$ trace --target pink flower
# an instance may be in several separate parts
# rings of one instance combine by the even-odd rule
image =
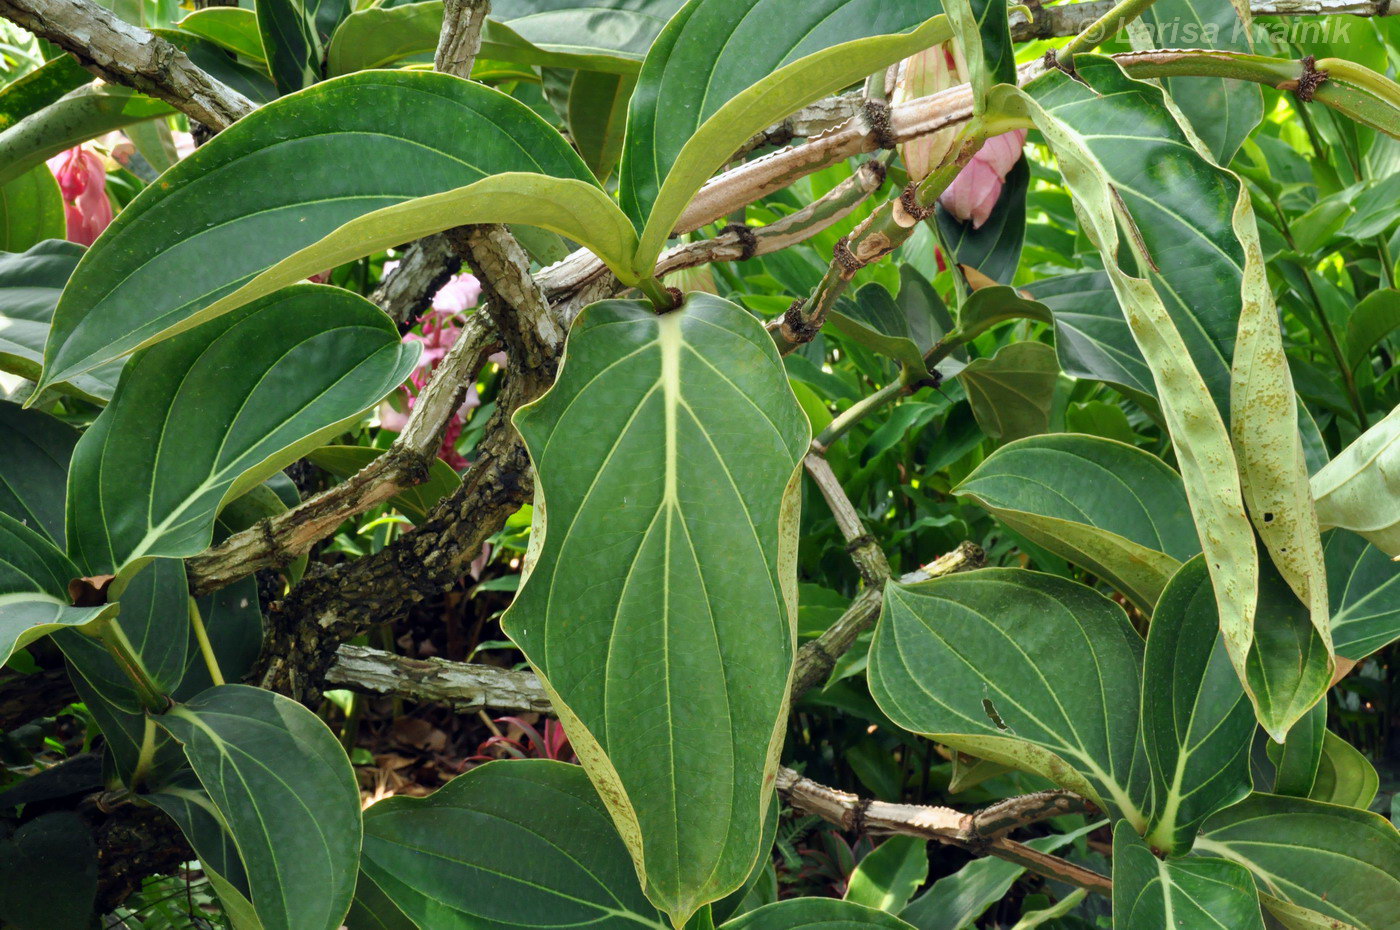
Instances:
[[[50,159],[49,164],[58,182],[64,202],[67,239],[89,247],[112,220],[113,211],[106,193],[106,174],[103,162],[96,154],[78,146]]]
[[[965,222],[971,220],[975,229],[980,228],[988,219],[999,197],[1007,175],[1020,158],[1026,135],[1026,130],[1014,130],[989,139],[942,194],[939,201],[942,206],[958,219]]]
[[[432,373],[461,334],[461,325],[457,318],[460,313],[476,303],[480,293],[480,285],[470,273],[453,276],[434,296],[431,308],[421,319],[421,332],[409,332],[402,338],[405,343],[416,342],[422,346],[418,365],[409,377],[409,383],[380,405],[380,427],[400,432],[404,429],[418,396],[430,380]],[[456,443],[461,434],[466,415],[482,402],[473,386],[447,426],[438,456],[459,471],[470,463],[456,451]],[[398,262],[385,262],[384,275],[392,271]]]

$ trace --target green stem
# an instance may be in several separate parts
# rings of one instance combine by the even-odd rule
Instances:
[[[1140,16],[1156,0],[1122,0],[1120,2],[1084,30],[1059,51],[1058,60],[1061,65],[1068,66],[1072,61],[1074,55],[1090,51],[1113,36],[1130,22]]]
[[[1016,923],[1012,930],[1030,930],[1043,924],[1047,921],[1068,915],[1087,896],[1088,892],[1085,888],[1076,888],[1055,904],[1047,908],[1029,913]]]
[[[674,302],[672,296],[655,276],[648,276],[641,279],[637,286],[646,296],[658,312],[666,312],[674,309]]]
[[[169,708],[171,701],[160,686],[151,678],[141,662],[136,651],[115,619],[108,619],[97,624],[97,634],[117,663],[132,682],[143,708],[151,713],[162,714]]]
[[[210,641],[195,598],[189,598],[189,611],[190,621],[204,662],[214,685],[221,686],[226,683]]]
[[[815,438],[813,446],[815,451],[824,455],[833,443],[844,435],[857,423],[875,411],[899,397],[906,388],[905,377],[900,379],[859,400],[832,420],[830,424]]]
[[[141,785],[145,780],[154,762],[156,729],[155,717],[145,716],[143,738],[137,761],[131,777],[131,785],[133,789]]]

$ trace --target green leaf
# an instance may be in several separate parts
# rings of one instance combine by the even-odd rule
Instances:
[[[1150,613],[1160,593],[1182,562],[1201,551],[1180,476],[1152,454],[1113,440],[1074,434],[1049,434],[1022,439],[995,450],[953,492],[968,495],[1021,535],[1105,579]]]
[[[429,469],[429,476],[426,482],[404,490],[390,499],[389,503],[402,511],[416,522],[425,518],[439,500],[451,493],[461,484],[461,477],[442,459],[434,459]],[[361,446],[332,445],[320,447],[308,453],[305,457],[318,467],[339,478],[349,478],[381,455],[384,450]]]
[[[1348,365],[1355,369],[1368,359],[1373,348],[1400,326],[1400,290],[1382,289],[1368,294],[1356,305],[1347,321],[1344,340]]]
[[[192,771],[186,768],[167,785],[143,796],[152,804],[162,810],[178,824],[199,860],[201,868],[209,879],[234,930],[262,930],[262,925],[249,899],[248,879],[236,843],[223,817]]]
[[[363,869],[387,897],[418,925],[439,930],[504,930],[525,925],[538,928],[590,926],[603,930],[624,930],[641,926],[664,928],[660,916],[643,894],[633,864],[601,800],[580,767],[547,760],[495,761],[457,777],[425,799],[398,797],[376,804],[366,812]]]
[[[1262,90],[1252,82],[1210,77],[1176,77],[1162,80],[1168,95],[1219,164],[1228,165],[1241,145],[1262,119],[1264,112]],[[1142,13],[1143,31],[1132,30],[1133,48],[1191,47],[1216,49],[1249,53],[1253,51],[1248,20],[1242,22],[1237,4],[1215,0],[1157,0]]]
[[[404,914],[362,870],[358,880],[355,897],[346,919],[346,930],[419,930],[418,926]]]
[[[251,904],[265,930],[337,930],[346,915],[354,893],[361,843],[360,795],[350,764],[338,740],[313,712],[279,694],[242,685],[215,686],[158,718],[158,724],[178,740],[235,845],[246,874]]]
[[[1119,930],[1176,930],[1180,928],[1232,930],[1265,930],[1258,893],[1249,872],[1239,864],[1218,858],[1159,859],[1126,822],[1118,822],[1113,833],[1113,926]]]
[[[1270,560],[1261,560],[1253,645],[1246,661],[1244,682],[1248,693],[1259,696],[1268,712],[1260,722],[1276,742],[1281,742],[1286,731],[1324,697],[1332,676],[1332,658],[1329,652],[1330,643],[1313,624],[1308,608],[1300,601]]]
[[[960,372],[959,377],[978,423],[987,435],[1001,442],[1008,442],[1046,432],[1048,428],[1055,385],[1060,373],[1054,350],[1049,345],[1033,342],[1016,342],[1003,346],[993,357],[975,359]]]
[[[1002,323],[1018,319],[1034,320],[1047,323],[1052,322],[1052,315],[1048,308],[1034,300],[1028,299],[1012,287],[1001,285],[981,288],[970,295],[959,309],[958,332],[963,340],[968,341]]]
[[[974,113],[979,115],[985,112],[987,94],[991,86],[1002,83],[1016,84],[1015,51],[1011,40],[1006,0],[947,0],[945,6],[967,64],[974,97]]]
[[[1323,748],[1316,776],[1309,795],[1313,800],[1365,810],[1373,803],[1379,788],[1379,775],[1369,760],[1345,740],[1328,730],[1324,735]]]
[[[1131,771],[1138,734],[1137,692],[1144,645],[1120,607],[1088,587],[1058,577],[1015,569],[982,569],[915,585],[887,584],[880,620],[871,646],[868,679],[875,702],[897,725],[978,757],[1040,774],[1095,801],[1100,807],[1141,825],[1145,819],[1139,805],[1145,788]]]
[[[827,317],[833,328],[854,341],[896,361],[909,372],[918,375],[928,370],[923,357],[947,331],[939,319],[947,319],[947,311],[937,293],[908,265],[901,267],[902,284],[898,297],[894,297],[881,283],[872,282],[862,286],[851,299],[842,299]]]
[[[1064,374],[1077,378],[1106,382],[1122,388],[1126,395],[1155,409],[1156,390],[1151,371],[1137,346],[1106,272],[1094,271],[1041,279],[1021,289],[1050,309],[1054,321],[1057,353]]]
[[[112,606],[82,607],[69,606],[68,583],[82,574],[72,562],[45,537],[7,514],[0,513],[0,665],[7,661],[14,651],[47,634],[68,627],[82,626],[115,612]]]
[[[175,24],[181,29],[201,37],[225,49],[254,61],[262,62],[266,61],[257,15],[254,10],[247,8],[218,6],[195,10]]]
[[[1323,701],[1311,709],[1289,732],[1283,744],[1269,743],[1266,747],[1267,754],[1276,767],[1272,792],[1276,794],[1304,797],[1310,796],[1320,765],[1326,728],[1327,709]]]
[[[93,81],[93,75],[83,68],[72,55],[61,55],[7,84],[0,91],[0,130],[8,129],[21,119],[56,101],[68,92]]]
[[[901,918],[919,930],[965,930],[993,904],[1005,897],[1013,884],[1025,871],[1024,866],[990,856],[969,861],[956,872],[936,880],[930,889],[914,901],[899,914]],[[1052,853],[1089,832],[1104,826],[1102,820],[1068,833],[1050,835],[1029,840],[1025,844],[1041,853]]]
[[[1310,800],[1257,793],[1208,819],[1196,849],[1240,863],[1253,872],[1262,893],[1346,922],[1362,930],[1395,930],[1400,917],[1392,902],[1400,899],[1400,834],[1388,821],[1373,813]]]
[[[677,220],[697,190],[750,136],[803,106],[858,81],[876,71],[950,37],[950,31],[933,0],[894,4],[877,0],[692,0],[665,27],[648,54],[631,101],[620,182],[621,203],[642,236],[632,267],[636,275],[649,275]]]
[[[683,4],[681,0],[495,0],[483,39],[484,56],[523,63],[634,75],[661,30]]]
[[[600,183],[608,179],[621,158],[628,105],[635,82],[633,77],[592,71],[581,70],[576,72],[570,86],[567,107],[567,127],[575,146]]]
[[[133,123],[174,112],[168,104],[140,94],[122,85],[94,82],[77,88],[0,133],[0,181],[7,191],[11,183],[27,173],[33,178],[43,175],[56,187],[56,183],[44,163],[47,159],[67,149]],[[22,243],[12,237],[3,248],[14,251],[23,250],[43,238],[61,238],[63,233],[61,204],[57,230]]]
[[[1336,654],[1357,662],[1400,638],[1400,565],[1357,535],[1343,530],[1331,530],[1324,537],[1330,603],[1333,611],[1331,626]]]
[[[1318,519],[1323,528],[1337,527],[1358,533],[1391,558],[1400,556],[1400,496],[1400,405],[1354,441],[1312,478],[1311,487],[1315,500]]]
[[[658,317],[644,302],[605,301],[586,307],[571,329],[560,374],[552,389],[514,417],[537,474],[531,566],[502,626],[539,673],[581,758],[637,862],[649,898],[681,925],[698,908],[743,886],[762,851],[762,830],[786,714],[796,628],[795,556],[800,462],[811,440],[807,418],[793,396],[772,341],[752,314],[722,299],[694,292],[682,308]]]
[[[1252,710],[1224,649],[1209,576],[1201,556],[1188,561],[1167,586],[1152,617],[1145,654],[1142,693],[1142,738],[1153,786],[1153,819],[1147,842],[1160,851],[1180,854],[1189,849],[1202,821],[1217,810],[1244,798],[1250,792],[1249,747],[1256,726]]]
[[[722,925],[721,930],[856,930],[867,927],[880,928],[884,930],[912,930],[909,924],[890,914],[848,901],[811,897],[776,902],[746,913]]]
[[[46,354],[46,381],[57,381],[184,329],[337,264],[465,222],[516,222],[543,226],[590,246],[618,269],[631,252],[635,234],[560,135],[520,103],[494,90],[447,75],[424,72],[372,72],[334,79],[264,106],[203,146],[132,200],[84,257],[58,306]]]
[[[220,507],[335,434],[404,380],[416,361],[417,350],[400,342],[394,324],[367,300],[342,289],[306,284],[288,288],[139,353],[127,364],[112,401],[78,442],[68,483],[68,550],[92,573],[119,573],[149,557],[193,555],[209,545]]]
[[[320,79],[322,47],[314,19],[314,10],[307,9],[302,0],[255,0],[254,5],[265,59],[275,84],[284,95],[312,85]]]
[[[1074,59],[1079,82],[1055,69],[1022,90],[1001,87],[999,106],[1007,112],[1021,112],[1042,131],[1055,154],[1071,192],[1081,226],[1099,250],[1134,337],[1149,364],[1211,572],[1225,638],[1237,674],[1245,683],[1258,714],[1278,739],[1292,721],[1249,685],[1246,668],[1254,643],[1255,605],[1260,566],[1253,529],[1244,508],[1238,466],[1223,415],[1229,412],[1230,354],[1244,301],[1245,256],[1233,224],[1241,182],[1198,155],[1166,108],[1159,88],[1129,79],[1111,59],[1085,54]],[[1147,168],[1174,181],[1141,188]]]
[[[43,347],[49,331],[52,315],[62,290],[85,250],[81,245],[58,239],[48,239],[20,253],[0,253],[0,369],[37,382],[41,373]],[[110,399],[121,369],[121,362],[112,362],[55,387],[100,404]]]
[[[11,176],[0,188],[0,250],[22,252],[46,240],[63,238],[66,229],[62,197],[55,178],[45,165],[39,164],[26,172]]]
[[[926,881],[929,869],[927,841],[919,837],[896,835],[887,839],[862,859],[848,880],[844,899],[864,906],[896,914],[903,910],[920,886]]]
[[[428,0],[428,2],[406,3],[390,7],[374,6],[352,12],[338,27],[331,39],[327,51],[327,73],[332,77],[367,69],[385,67],[412,55],[434,51],[440,36],[444,13],[442,0]]]
[[[156,34],[170,42],[186,54],[193,64],[217,78],[255,103],[263,104],[278,98],[279,92],[261,64],[246,64],[230,56],[223,48],[212,42],[192,34],[173,29],[154,29]]]
[[[68,464],[79,435],[76,430],[48,414],[35,410],[25,410],[13,404],[0,402],[0,447],[6,450],[0,462],[0,511],[41,534],[61,549],[64,543],[64,515],[66,479]]]
[[[0,888],[0,921],[15,930],[87,930],[91,925],[98,882],[98,851],[90,826],[75,812],[59,810],[41,814],[16,827],[5,821],[0,821],[0,871],[7,878]]]

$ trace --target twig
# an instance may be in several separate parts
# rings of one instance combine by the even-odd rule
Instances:
[[[481,32],[491,8],[490,0],[444,0],[444,20],[434,60],[435,70],[465,78],[469,77],[481,44]]]
[[[369,648],[347,644],[340,647],[327,674],[327,684],[363,693],[445,705],[459,713],[473,712],[486,708],[514,713],[551,713],[550,700],[533,672],[509,670],[482,664],[446,661],[441,659],[413,659]]]
[[[884,553],[866,527],[826,460],[813,452],[804,457],[804,467],[823,495],[847,544],[847,550],[866,585],[878,588],[889,578],[890,568]]]
[[[193,64],[175,45],[143,28],[126,23],[110,11],[89,0],[0,0],[0,15],[71,53],[89,70],[108,82],[123,84],[164,101],[203,124],[219,131],[256,109],[251,101]]]

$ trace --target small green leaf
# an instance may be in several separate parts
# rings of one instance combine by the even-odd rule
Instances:
[[[1255,709],[1261,724],[1275,741],[1281,741],[1290,728],[1323,698],[1330,683],[1332,668],[1330,645],[1314,624],[1307,606],[1302,603],[1271,561],[1261,560],[1253,641],[1245,665],[1246,692],[1256,695],[1261,705]]]
[[[332,37],[327,50],[327,73],[332,77],[368,69],[385,67],[409,56],[434,51],[442,29],[444,4],[439,0],[427,0],[427,2],[404,3],[388,7],[372,6],[352,12],[339,26]]]
[[[0,131],[8,129],[21,119],[51,104],[68,92],[93,81],[93,76],[72,55],[61,55],[0,88]]]
[[[1054,349],[1040,342],[1015,342],[1004,346],[993,357],[974,359],[958,374],[978,423],[987,435],[1001,442],[1007,442],[1047,432],[1055,385],[1060,373]]]
[[[5,513],[0,513],[0,666],[7,660],[14,651],[43,636],[61,629],[85,625],[115,612],[113,605],[82,607],[70,606],[67,584],[82,575],[76,566],[44,536]]]
[[[541,225],[585,244],[620,271],[636,240],[629,224],[560,135],[521,103],[483,85],[436,73],[375,71],[340,77],[268,104],[215,137],[136,196],[83,258],[58,306],[45,355],[45,381],[60,381],[340,263],[467,222],[502,222]]]
[[[605,301],[586,307],[571,329],[560,374],[551,390],[514,417],[537,471],[532,554],[522,589],[501,623],[542,678],[574,745],[636,860],[649,898],[681,924],[698,908],[743,886],[762,851],[763,826],[787,708],[796,626],[795,552],[800,464],[810,441],[809,423],[793,395],[771,338],[749,312],[717,297],[694,292],[681,308],[658,317],[645,302]]]
[[[621,158],[628,104],[636,79],[628,76],[581,70],[576,72],[570,85],[567,108],[567,127],[575,146],[601,184],[608,179]]]
[[[78,442],[68,483],[68,549],[92,573],[121,572],[145,559],[158,556],[184,557],[202,551],[210,542],[219,508],[335,433],[403,381],[415,362],[417,350],[401,343],[393,323],[367,300],[341,289],[309,284],[290,287],[139,353],[127,365],[112,401]]]
[[[424,518],[441,499],[454,491],[461,483],[461,477],[442,459],[434,459],[429,469],[429,476],[426,482],[404,490],[390,499],[389,503],[401,510],[416,522]],[[305,457],[318,467],[339,478],[349,478],[383,454],[383,450],[362,446],[333,445],[320,447],[308,453]]]
[[[929,867],[927,841],[919,837],[896,835],[887,839],[862,859],[848,880],[844,900],[895,914],[903,910],[918,889],[927,878]]]
[[[1337,527],[1358,533],[1391,558],[1400,556],[1400,496],[1400,405],[1353,442],[1312,478],[1311,487],[1315,499],[1318,519],[1323,528]]]
[[[1201,556],[1188,561],[1166,587],[1154,613],[1147,640],[1142,689],[1142,738],[1153,785],[1153,821],[1147,840],[1160,851],[1180,854],[1189,849],[1202,821],[1217,810],[1244,798],[1250,792],[1249,747],[1256,726],[1252,710],[1224,649],[1210,579]]]
[[[588,926],[603,930],[635,930],[639,927],[664,928],[661,917],[643,894],[633,864],[604,805],[580,767],[547,760],[495,761],[457,777],[425,799],[398,797],[376,804],[366,812],[363,869],[382,893],[419,926],[443,930],[500,930],[517,927],[556,928]]]
[[[195,10],[175,24],[181,29],[205,39],[220,47],[254,61],[262,62],[266,60],[256,12],[248,8],[218,6]]]
[[[887,584],[884,606],[870,651],[869,682],[875,702],[901,727],[976,756],[1037,773],[1090,798],[1103,808],[1142,826],[1145,819],[1140,807],[1146,787],[1131,769],[1138,738],[1138,694],[1143,644],[1120,607],[1088,587],[1061,578],[1017,569],[982,569],[915,585]]]
[[[903,3],[857,0],[692,0],[666,25],[648,54],[629,108],[627,138],[620,180],[620,202],[642,236],[632,268],[637,275],[649,274],[677,220],[696,191],[750,136],[803,106],[858,81],[880,69],[948,38],[951,31],[932,0]]]
[[[60,239],[65,235],[64,209],[61,194],[53,174],[42,163],[22,173],[14,174],[0,186],[0,250],[22,252],[47,240]]]
[[[982,114],[986,109],[986,97],[991,86],[1002,83],[1016,84],[1016,68],[1015,53],[1010,34],[1006,0],[946,0],[945,6],[967,64],[974,97],[974,114]]]
[[[1329,599],[1332,609],[1331,628],[1337,655],[1357,662],[1400,638],[1400,565],[1356,534],[1341,530],[1331,530],[1323,537],[1329,587]]]
[[[1394,930],[1398,924],[1394,902],[1400,899],[1400,835],[1392,824],[1376,814],[1342,806],[1267,794],[1256,794],[1208,819],[1196,850],[1236,861],[1252,871],[1262,893],[1349,923],[1361,930]]]
[[[888,913],[847,901],[815,897],[808,897],[776,902],[746,913],[722,925],[721,930],[857,930],[867,927],[883,930],[914,930],[906,922]]]
[[[937,293],[908,265],[901,267],[901,289],[896,298],[880,283],[872,282],[861,287],[852,298],[840,300],[828,317],[832,327],[847,337],[896,361],[908,371],[918,375],[928,370],[923,357],[948,330],[941,321],[949,319],[947,311]]]
[[[242,685],[226,685],[212,688],[158,718],[159,725],[178,740],[237,850],[246,875],[250,901],[262,928],[269,930],[334,930],[341,926],[354,894],[361,844],[360,794],[350,764],[338,740],[315,714],[280,694]]]
[[[1125,821],[1117,823],[1113,836],[1113,925],[1116,930],[1212,930],[1265,930],[1258,893],[1250,873],[1238,864],[1225,859],[1200,857],[1160,860]]]
[[[1345,740],[1328,730],[1324,735],[1320,763],[1309,796],[1313,800],[1365,810],[1370,807],[1379,789],[1379,774],[1369,760]]]
[[[1400,326],[1400,290],[1382,289],[1368,294],[1356,305],[1347,321],[1344,339],[1348,364],[1354,369],[1361,365],[1370,355],[1372,349]]]
[[[1300,797],[1309,797],[1316,779],[1321,760],[1326,729],[1327,710],[1325,702],[1319,702],[1290,730],[1283,744],[1269,743],[1266,747],[1267,754],[1276,767],[1272,793]]]
[[[953,491],[970,496],[1004,523],[1033,542],[1103,577],[1149,613],[1165,585],[1183,562],[1201,550],[1179,474],[1148,452],[1111,440],[1075,434],[1048,434],[1019,440],[997,449]]]

